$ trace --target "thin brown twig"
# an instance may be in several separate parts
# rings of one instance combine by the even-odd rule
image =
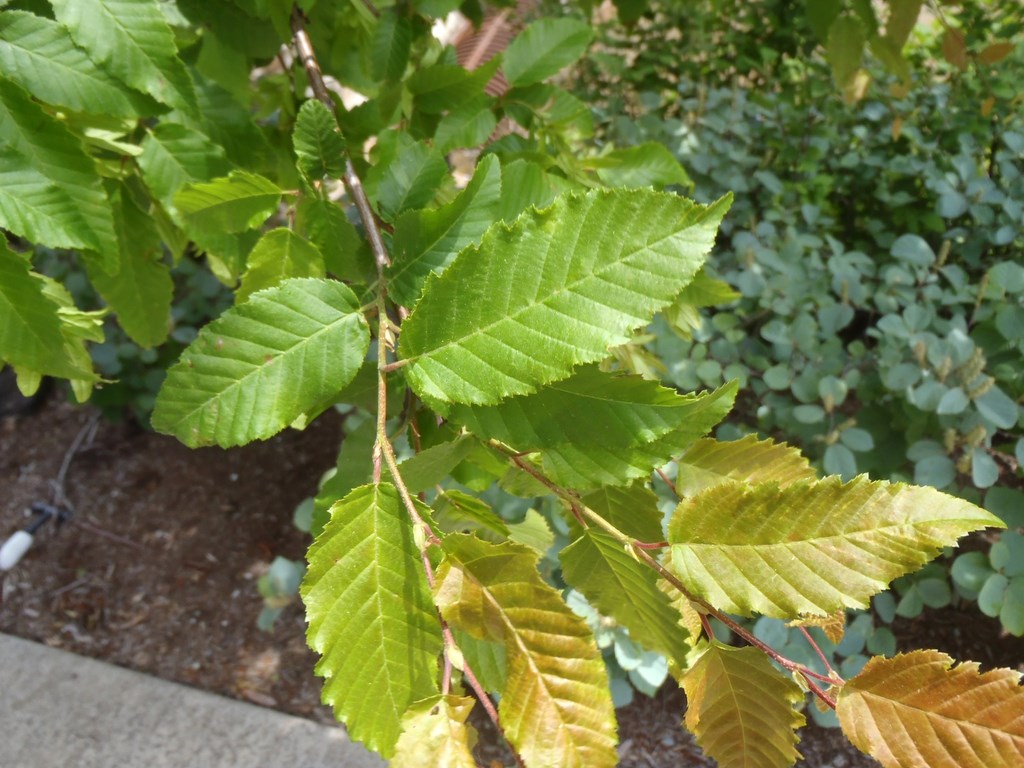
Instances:
[[[377,299],[379,323],[378,342],[378,393],[377,436],[373,456],[373,477],[375,485],[381,482],[383,464],[386,463],[404,506],[412,521],[424,534],[424,546],[420,547],[421,558],[428,583],[433,589],[434,574],[425,545],[440,545],[440,541],[420,515],[409,491],[401,477],[392,445],[386,434],[387,395],[386,374],[404,365],[402,361],[387,363],[387,351],[394,348],[394,337],[386,311],[386,291],[385,270],[390,264],[390,259],[384,246],[378,225],[361,182],[350,160],[347,156],[343,180],[351,198],[355,204],[368,237],[378,273],[378,290]],[[295,6],[292,13],[292,28],[297,50],[308,75],[315,96],[334,113],[336,108],[333,100],[328,92],[312,45],[304,26],[304,19],[300,10]],[[463,675],[498,731],[502,732],[497,712],[485,691],[468,665],[463,663]],[[444,656],[445,671],[442,683],[446,692],[450,684],[451,662],[449,649],[458,649],[450,629],[438,611],[446,648]],[[373,7],[367,2],[367,7],[374,11]]]
[[[675,484],[668,478],[666,474],[662,468],[657,468],[655,471],[662,480],[669,488],[678,500],[680,496],[676,489]]]
[[[800,626],[799,628],[805,638],[822,662],[827,673],[833,676],[834,679],[841,684],[845,681],[837,674],[829,661],[821,649],[818,644],[810,634],[806,627]]]
[[[376,219],[360,179],[356,173],[350,158],[346,157],[345,169],[343,180],[350,197],[355,204],[369,241],[372,253],[379,268],[390,266],[390,260],[384,245]],[[336,105],[327,88],[312,44],[305,27],[305,22],[302,12],[297,6],[293,6],[291,21],[294,39],[300,60],[308,75],[311,87],[316,98],[334,113],[336,109]]]

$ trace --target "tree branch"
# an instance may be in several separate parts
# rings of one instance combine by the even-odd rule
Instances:
[[[839,681],[819,674],[804,665],[789,659],[761,640],[725,613],[715,608],[704,600],[692,594],[680,580],[648,552],[648,547],[619,530],[593,510],[581,503],[578,497],[556,484],[511,449],[498,441],[491,440],[488,444],[506,455],[515,466],[528,474],[571,505],[575,513],[581,514],[591,522],[631,548],[636,557],[650,567],[704,613],[714,616],[748,644],[760,650],[787,670],[801,674],[805,679],[810,690],[834,710],[836,701],[814,683],[813,678],[832,683]],[[710,634],[710,628],[702,617],[702,623]]]
[[[377,222],[361,181],[355,171],[350,158],[346,156],[345,170],[343,180],[350,197],[355,204],[367,235],[371,249],[379,270],[391,264],[382,240]],[[305,29],[305,22],[302,12],[294,5],[291,20],[293,36],[300,60],[307,73],[315,97],[330,109],[332,113],[336,113],[336,105],[327,88],[309,36]]]

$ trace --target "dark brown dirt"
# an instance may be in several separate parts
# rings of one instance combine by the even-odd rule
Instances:
[[[0,631],[323,722],[332,722],[330,711],[319,703],[319,683],[312,672],[316,657],[305,647],[303,617],[297,603],[286,609],[272,634],[259,631],[255,623],[262,603],[255,584],[276,554],[300,559],[307,541],[291,522],[293,508],[314,490],[321,473],[333,465],[340,436],[340,421],[329,412],[303,433],[289,431],[269,441],[228,451],[213,448],[191,451],[170,438],[100,420],[75,455],[66,479],[66,493],[76,513],[60,530],[48,524],[20,565],[0,577]],[[72,441],[93,419],[93,410],[69,406],[53,396],[36,414],[0,418],[0,540],[26,524],[29,505],[54,500],[53,482]],[[638,694],[635,704],[619,711],[622,766],[712,765],[679,726],[686,703],[679,689],[668,686],[653,700]],[[1019,639],[997,640],[998,626],[969,611],[951,612],[896,626],[902,642],[940,648],[960,658],[975,658],[984,663],[1017,665],[1024,657],[1024,645]],[[846,768],[874,764],[850,746],[838,731],[805,728],[800,748],[808,766]],[[489,767],[507,758],[488,722],[475,719],[481,731],[480,761]]]

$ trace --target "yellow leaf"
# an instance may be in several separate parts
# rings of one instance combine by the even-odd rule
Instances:
[[[859,69],[853,75],[843,88],[843,95],[844,101],[848,104],[855,104],[864,98],[871,83],[872,79],[870,74],[865,69]]]
[[[397,742],[395,755],[390,762],[391,768],[418,768],[422,766],[444,766],[448,768],[475,768],[475,761],[470,751],[477,740],[476,731],[465,723],[475,703],[473,698],[448,695],[431,697],[415,704],[407,711],[402,720],[403,732]]]
[[[734,648],[715,641],[680,680],[687,696],[686,728],[692,732],[705,753],[716,760],[720,768],[787,768],[801,756],[794,747],[798,740],[794,730],[804,724],[804,716],[793,707],[803,700],[803,693],[795,683],[776,669],[762,652],[752,648]]]
[[[845,684],[838,697],[837,713],[843,731],[856,747],[880,761],[885,768],[920,766],[935,768],[1017,768],[1024,765],[1024,688],[1020,686],[1021,675],[1012,669],[998,668],[980,674],[977,662],[965,662],[953,667],[954,659],[936,650],[921,650],[891,658],[873,657],[861,672]]]
[[[587,624],[570,610],[557,591],[542,581],[536,567],[538,553],[524,546],[511,543],[491,544],[466,534],[452,534],[444,539],[445,558],[436,571],[435,602],[450,625],[480,639],[503,643],[507,653],[507,674],[498,711],[506,736],[529,766],[557,766],[561,768],[612,768],[616,762],[616,723],[603,660]]]
[[[902,129],[903,121],[902,116],[896,116],[893,121],[891,128],[891,134],[894,141],[897,141],[900,137]]]
[[[993,97],[987,97],[982,103],[980,108],[981,116],[988,117],[991,113],[997,100]]]

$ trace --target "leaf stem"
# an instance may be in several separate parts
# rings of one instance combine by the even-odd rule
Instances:
[[[815,640],[810,634],[806,627],[801,626],[800,630],[811,647],[816,653],[821,660],[827,673],[832,677],[830,678],[841,684],[845,681],[837,674],[829,661]]]

